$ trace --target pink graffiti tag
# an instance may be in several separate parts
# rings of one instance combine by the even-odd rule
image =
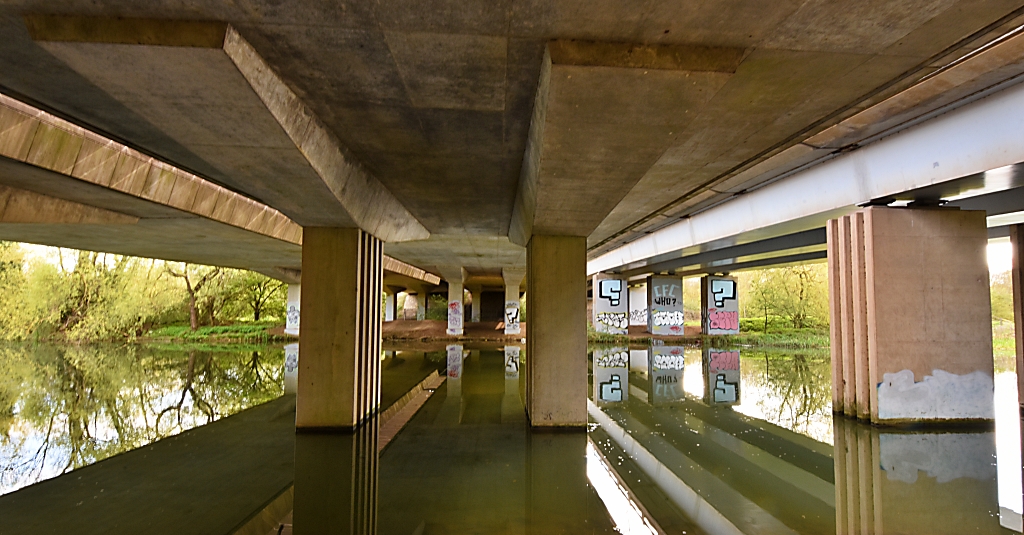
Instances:
[[[708,308],[709,329],[728,330],[739,330],[738,312],[734,311],[718,311],[712,308]]]
[[[739,351],[732,351],[730,352],[710,352],[710,361],[709,366],[713,371],[736,370],[740,370],[739,355]]]

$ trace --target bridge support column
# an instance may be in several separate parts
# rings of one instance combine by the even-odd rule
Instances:
[[[1020,414],[1024,417],[1024,264],[1021,260],[1021,248],[1024,241],[1024,224],[1010,226],[1010,236],[1012,248],[1012,267],[1013,307],[1015,327],[1016,365],[1018,385],[1018,399],[1020,407]]]
[[[385,291],[384,308],[384,321],[390,322],[396,320],[396,308],[397,294],[390,291]]]
[[[466,276],[466,271],[461,267],[446,266],[439,268],[448,284],[447,334],[452,335],[462,335],[464,331],[464,283]]]
[[[504,310],[505,334],[521,334],[520,288],[522,281],[526,274],[526,270],[504,268],[502,272],[505,288]]]
[[[285,333],[294,336],[298,336],[300,331],[301,290],[301,284],[288,284],[287,299],[286,322]]]
[[[416,320],[421,321],[425,320],[428,300],[429,300],[429,293],[425,287],[416,288],[415,300],[416,298]]]
[[[482,287],[478,286],[468,287],[471,297],[471,322],[480,322],[481,314]]]
[[[702,331],[704,335],[730,335],[739,333],[739,308],[738,304],[739,294],[738,282],[735,278],[720,276],[706,276],[701,278],[701,289]]]
[[[533,235],[527,246],[527,286],[529,290],[529,320],[527,324],[527,351],[526,355],[527,381],[526,405],[531,424],[536,427],[581,427],[587,424],[587,370],[586,241],[585,237]]]
[[[304,228],[302,257],[304,293],[301,310],[303,327],[300,334],[300,351],[296,416],[296,427],[302,429],[351,429],[357,427],[378,409],[380,386],[381,306],[382,278],[382,246],[380,240],[358,229],[342,228],[308,228]]]
[[[829,253],[838,252],[839,296],[831,296],[832,317],[838,316],[842,334],[841,365],[844,378],[844,412],[880,424],[963,422],[992,420],[994,414],[991,314],[986,256],[987,235],[985,212],[948,209],[919,209],[871,207],[829,226],[839,232],[829,232]]]

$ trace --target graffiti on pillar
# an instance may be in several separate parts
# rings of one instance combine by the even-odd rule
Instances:
[[[618,279],[607,279],[599,281],[599,297],[608,300],[610,307],[618,307],[620,303],[620,298],[623,288],[622,289],[623,281]]]
[[[505,379],[513,379],[518,378],[520,366],[520,356],[521,348],[518,346],[504,346],[505,372]]]
[[[627,334],[629,323],[628,290],[625,280],[619,279],[601,278],[605,275],[599,275],[594,277],[593,286],[593,324],[596,331],[612,334]]]
[[[289,332],[297,332],[300,325],[300,309],[298,303],[289,303],[286,312],[286,327]]]
[[[705,377],[705,402],[711,405],[733,405],[738,403],[740,398],[740,351],[723,351],[708,348],[704,352],[703,365]]]
[[[625,332],[618,332],[628,330],[629,321],[628,316],[624,313],[618,313],[602,312],[597,315],[597,323],[600,324],[595,326],[599,331],[622,334]]]
[[[447,376],[451,379],[457,379],[461,378],[463,358],[463,346],[459,344],[446,345],[447,363]]]
[[[505,301],[505,334],[520,334],[520,303],[517,301]]]
[[[647,325],[649,333],[663,335],[682,335],[684,331],[684,315],[682,291],[682,281],[681,277],[657,276],[650,276],[647,281],[648,319]]]
[[[649,399],[652,404],[672,402],[684,399],[684,393],[682,387],[682,381],[684,365],[684,348],[680,346],[660,346],[652,345],[649,351],[650,360],[648,366],[650,381]]]
[[[594,364],[594,395],[595,401],[608,403],[625,401],[628,397],[629,349],[622,347],[603,349],[595,349],[593,354]]]
[[[738,286],[735,279],[716,277],[706,277],[704,286],[706,309],[704,313],[704,334],[739,334],[739,326]]]
[[[645,285],[629,287],[628,295],[629,305],[629,325],[647,326],[648,309],[647,296],[647,289]]]
[[[463,334],[463,304],[458,301],[453,301],[448,303],[448,323],[447,334],[452,335],[459,335]]]

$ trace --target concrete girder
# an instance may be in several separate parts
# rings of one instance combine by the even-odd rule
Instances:
[[[676,142],[676,136],[735,72],[744,55],[744,49],[677,45],[638,45],[576,41],[554,41],[549,44],[543,60],[530,129],[509,235],[511,241],[524,246],[534,232],[546,235],[588,236],[666,149]]]
[[[231,26],[221,23],[78,17],[27,16],[26,23],[33,38],[49,52],[164,131],[182,145],[202,155],[226,174],[232,186],[276,206],[303,226],[360,227],[386,242],[429,238],[429,231],[366,169],[350,155],[337,138]],[[273,180],[283,174],[292,178],[286,187]]]
[[[973,185],[973,196],[1014,187],[999,170],[1024,161],[1024,148],[1016,140],[1024,124],[1024,85],[1014,85],[851,152],[846,153],[649,234],[588,261],[588,274],[625,266],[633,270],[655,262],[676,258],[691,251],[710,250],[822,227],[827,220],[853,211],[857,205],[973,175],[980,175],[983,186]]]
[[[906,89],[878,102],[855,106],[851,110],[852,115],[818,133],[789,146],[748,162],[708,182],[699,189],[686,194],[619,232],[600,239],[590,250],[590,257],[594,258],[621,244],[670,224],[679,218],[702,211],[811,166],[823,163],[841,152],[902,130],[956,106],[964,105],[984,96],[990,91],[1024,73],[1024,35],[1010,31],[1005,39],[997,38],[989,44],[955,57],[942,67]]]

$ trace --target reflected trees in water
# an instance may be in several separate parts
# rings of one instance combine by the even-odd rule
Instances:
[[[831,443],[831,377],[829,353],[820,351],[793,351],[784,353],[765,351],[743,351],[742,383],[747,391],[757,390],[756,405],[765,419],[792,430]]]
[[[0,494],[187,430],[282,395],[283,389],[283,349],[257,348],[244,351],[214,351],[199,349],[164,349],[142,346],[98,346],[13,345],[0,347]]]

